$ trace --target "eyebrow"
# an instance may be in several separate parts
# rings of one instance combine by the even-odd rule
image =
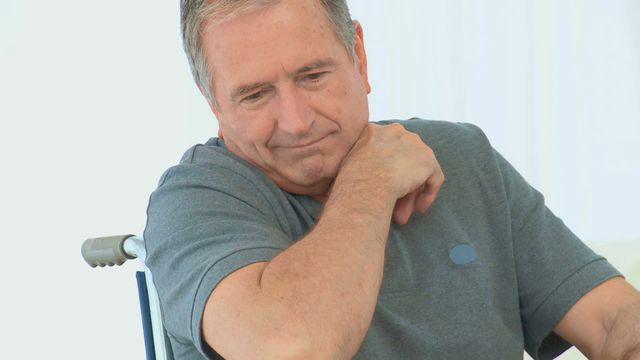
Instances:
[[[324,58],[326,59],[319,59],[312,62],[299,68],[297,71],[295,71],[293,75],[295,75],[315,70],[319,68],[336,67],[337,65],[336,61],[333,61],[335,60],[328,58]]]
[[[315,60],[307,64],[302,66],[292,73],[286,74],[290,77],[294,77],[302,73],[308,72],[322,68],[333,68],[337,67],[337,62],[330,58],[321,59]],[[272,84],[269,82],[253,82],[255,83],[244,84],[237,87],[231,94],[231,99],[234,103],[240,98],[259,89],[267,87]]]

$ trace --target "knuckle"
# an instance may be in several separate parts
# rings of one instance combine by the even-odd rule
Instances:
[[[435,157],[435,154],[432,148],[428,146],[424,145],[426,146],[426,150],[425,150],[427,154],[431,157]]]
[[[413,140],[413,141],[417,142],[422,143],[422,140],[420,136],[415,133],[410,132],[409,131],[407,136]]]
[[[397,123],[394,123],[387,126],[387,127],[392,133],[397,134],[404,132],[405,130],[403,126]]]

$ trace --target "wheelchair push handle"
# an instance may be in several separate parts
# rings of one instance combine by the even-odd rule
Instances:
[[[99,267],[121,265],[128,260],[136,258],[136,256],[132,255],[125,251],[124,246],[125,240],[135,235],[128,234],[123,235],[93,238],[85,240],[81,248],[82,255],[86,262],[92,267],[101,266]]]

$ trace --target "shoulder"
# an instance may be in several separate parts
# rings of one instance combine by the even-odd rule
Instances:
[[[239,179],[244,179],[247,181],[257,183],[263,182],[264,176],[250,164],[228,151],[221,140],[217,138],[213,138],[203,144],[197,144],[189,148],[182,156],[178,164],[166,170],[159,182],[158,186],[161,187],[169,183],[181,181],[187,181],[204,185],[220,186],[236,184]]]
[[[178,164],[171,167],[164,172],[159,181],[157,191],[164,188],[181,187],[201,188],[210,190],[214,190],[240,198],[246,197],[263,198],[268,193],[277,193],[281,192],[273,182],[267,176],[254,166],[227,150],[221,139],[213,138],[203,144],[197,144],[186,150]]]
[[[376,122],[381,125],[393,123],[398,123],[402,125],[409,131],[418,134],[422,139],[435,153],[441,165],[455,166],[455,164],[474,167],[479,165],[485,167],[491,163],[495,163],[494,151],[488,139],[482,130],[476,125],[469,123],[452,122],[437,120],[428,120],[416,118],[406,120],[391,120]]]
[[[176,218],[175,208],[187,208],[183,204],[190,204],[189,209],[196,211],[199,206],[203,208],[227,209],[231,208],[237,210],[239,206],[245,206],[256,211],[271,220],[277,208],[281,207],[285,200],[282,191],[267,176],[247,162],[228,151],[218,139],[212,139],[204,144],[194,145],[185,152],[179,163],[166,170],[161,177],[157,187],[150,196],[148,210],[148,218],[157,219],[164,223],[167,217]]]
[[[472,141],[470,145],[474,145],[484,144],[488,142],[487,138],[482,130],[477,126],[473,124],[438,120],[429,120],[417,118],[412,118],[407,120],[387,120],[374,122],[377,124],[384,125],[395,123],[401,124],[406,129],[421,136],[425,142],[436,144],[469,144],[469,141]]]
[[[435,149],[440,148],[476,149],[479,147],[490,147],[489,141],[483,131],[476,125],[469,123],[451,122],[439,120],[429,120],[417,118],[413,118],[406,120],[388,120],[376,122],[377,124],[384,125],[392,123],[398,123],[402,125],[409,131],[417,134],[431,147]]]

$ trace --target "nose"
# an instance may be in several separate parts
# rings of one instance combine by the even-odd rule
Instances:
[[[313,122],[313,118],[306,97],[298,91],[298,89],[293,88],[291,89],[282,89],[279,94],[279,107],[277,123],[279,129],[292,135],[305,135],[309,130]]]

